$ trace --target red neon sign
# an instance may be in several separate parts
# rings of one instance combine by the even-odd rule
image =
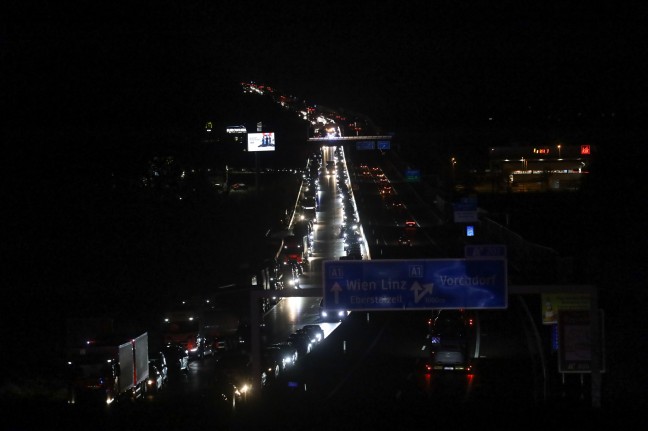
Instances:
[[[580,150],[581,155],[589,155],[591,154],[591,150],[590,145],[581,145],[581,152]]]

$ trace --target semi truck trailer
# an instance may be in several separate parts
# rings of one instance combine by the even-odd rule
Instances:
[[[130,399],[143,397],[146,391],[146,381],[149,375],[148,332],[133,337],[111,336],[100,339],[94,339],[86,340],[84,345],[68,348],[68,403],[75,404],[85,402],[102,402],[108,404],[124,399]]]

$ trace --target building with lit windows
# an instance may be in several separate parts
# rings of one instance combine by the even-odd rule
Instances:
[[[494,192],[529,192],[558,191],[573,191],[579,189],[585,176],[589,174],[593,147],[589,145],[559,145],[540,147],[492,147],[489,152],[490,190],[483,190]]]

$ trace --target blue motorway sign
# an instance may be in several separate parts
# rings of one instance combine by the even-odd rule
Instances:
[[[323,261],[323,294],[325,307],[334,308],[344,308],[348,310],[405,310],[428,309],[502,309],[507,308],[507,261],[503,257],[489,259],[444,259],[327,261]]]
[[[464,249],[465,251],[464,256],[467,258],[477,258],[500,257],[507,257],[507,249],[506,245],[498,244],[474,244],[472,245],[465,245]]]
[[[405,172],[405,177],[407,182],[420,182],[421,178],[421,171],[418,169],[406,169]]]
[[[356,149],[359,150],[374,150],[375,148],[375,142],[373,141],[357,141],[356,144]]]

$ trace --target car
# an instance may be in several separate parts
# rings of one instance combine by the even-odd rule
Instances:
[[[205,336],[202,340],[200,347],[200,358],[204,358],[207,356],[215,356],[215,355],[219,349],[219,342],[218,338],[211,336]]]
[[[241,391],[238,387],[228,380],[216,377],[213,388],[214,393],[217,394],[217,402],[224,407],[233,411],[236,409],[238,403],[245,399],[246,394],[241,392]]]
[[[361,260],[363,259],[362,248],[360,244],[350,244],[350,245],[346,247],[346,255],[352,258],[353,259]]]
[[[149,352],[149,363],[155,366],[160,373],[162,377],[163,385],[166,385],[168,382],[168,367],[166,357],[164,353],[160,351],[155,352]]]
[[[351,224],[359,222],[359,220],[357,213],[354,210],[350,209],[344,211],[343,216],[344,223]]]
[[[164,377],[161,372],[155,364],[149,362],[149,376],[146,383],[146,391],[150,393],[156,393],[160,391],[164,386]]]
[[[225,338],[220,338],[216,337],[214,338],[213,339],[213,344],[214,356],[219,353],[227,350],[230,348],[230,344],[227,342]]]
[[[467,347],[464,343],[451,341],[433,345],[433,347],[430,351],[430,359],[426,367],[426,371],[430,372],[439,371],[457,371],[469,373],[473,371],[472,365],[469,359]]]
[[[311,344],[311,349],[317,345],[319,341],[318,339],[318,335],[311,329],[306,329],[302,327],[302,328],[296,330],[295,333],[300,334],[306,335],[308,338]]]
[[[323,297],[320,303],[320,319],[327,322],[336,321],[341,321],[349,315],[349,311],[345,309],[336,308],[332,308],[326,307],[324,303]]]
[[[228,382],[236,386],[241,394],[247,394],[256,385],[252,373],[252,364],[251,355],[245,351],[237,350],[233,351],[224,352],[218,359],[215,366],[215,372],[217,380]],[[268,375],[266,370],[262,369],[259,378],[262,387],[266,385]]]
[[[280,273],[282,282],[284,287],[299,288],[300,286],[300,266],[293,261],[288,261],[282,268]]]
[[[294,344],[290,342],[286,341],[284,342],[280,342],[271,344],[267,347],[273,348],[274,347],[278,348],[282,351],[285,363],[287,367],[291,366],[295,364],[299,358],[299,354],[298,350]]]
[[[384,197],[393,194],[393,188],[390,186],[385,185],[380,188],[380,195]]]
[[[317,222],[316,221],[317,215],[316,211],[317,211],[315,206],[311,207],[306,207],[302,206],[301,211],[300,220]]]
[[[359,225],[356,223],[347,224],[343,223],[342,225],[341,223],[339,237],[345,239],[350,236],[353,236],[357,234],[359,235],[358,228],[359,230]]]
[[[290,260],[288,263],[288,265],[292,266],[298,276],[302,276],[304,272],[304,265],[297,262],[294,260]]]
[[[301,201],[302,207],[306,209],[310,209],[315,208],[316,204],[316,196],[313,194],[305,194]]]
[[[233,183],[230,187],[230,189],[235,191],[238,190],[247,190],[248,187],[247,184],[243,183]]]
[[[458,343],[466,345],[468,341],[469,329],[472,325],[472,318],[470,318],[465,310],[460,309],[435,310],[428,321],[428,325],[430,344],[441,344]]]
[[[354,247],[359,247],[363,239],[361,234],[356,230],[352,230],[351,232],[347,232],[344,238],[344,247],[346,251]]]
[[[167,361],[169,375],[175,375],[179,373],[187,373],[189,369],[189,354],[187,349],[177,344],[168,344],[161,349]]]
[[[188,343],[192,348],[187,348],[188,352],[190,361],[197,359],[203,359],[207,356],[213,356],[215,352],[213,348],[213,338],[199,335],[191,338],[195,339],[195,342],[189,343],[183,342],[181,343],[182,347],[187,347]]]
[[[314,324],[306,324],[308,325],[303,325],[301,329],[312,335],[311,336],[312,340],[314,340],[314,343],[319,343],[323,341],[325,337],[325,335],[324,331],[321,327],[320,325]]]
[[[398,244],[401,246],[407,246],[407,247],[411,246],[411,241],[408,237],[403,235],[398,238]]]
[[[288,336],[287,341],[293,344],[297,349],[300,357],[305,355],[311,352],[313,344],[310,338],[307,333],[301,332],[294,332]]]
[[[399,200],[394,199],[390,201],[390,204],[391,208],[395,211],[401,211],[405,210],[405,206],[403,202]]]
[[[327,175],[331,175],[335,173],[335,161],[331,160],[327,160],[326,163],[326,169],[325,171]]]
[[[284,352],[280,347],[274,346],[266,346],[262,351],[262,359],[263,363],[262,366],[268,375],[269,378],[276,379],[289,367],[292,362],[292,358],[284,353]]]

